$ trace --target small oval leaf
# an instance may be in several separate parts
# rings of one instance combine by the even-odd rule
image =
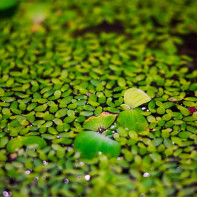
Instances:
[[[42,148],[46,146],[47,145],[46,141],[42,138],[38,136],[26,136],[28,137],[23,137],[22,139],[23,145],[27,146],[36,145],[38,149],[39,148]]]

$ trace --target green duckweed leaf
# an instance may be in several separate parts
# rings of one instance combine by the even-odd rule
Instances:
[[[93,116],[89,118],[85,121],[83,127],[84,125],[84,128],[89,130],[96,131],[100,129],[106,129],[111,126],[111,124],[115,121],[117,114],[111,114],[107,112],[103,112],[98,116]]]
[[[12,153],[15,152],[23,146],[29,146],[34,145],[38,148],[42,148],[46,146],[47,144],[45,140],[38,136],[26,136],[24,137],[17,137],[12,139],[8,142],[7,147],[8,152]]]
[[[8,152],[12,153],[15,152],[16,152],[16,150],[20,149],[23,145],[22,141],[22,137],[18,137],[11,139],[8,143],[6,149],[7,147]]]
[[[23,137],[22,140],[23,145],[27,146],[36,145],[38,149],[39,148],[42,148],[46,146],[47,145],[46,141],[42,138],[38,136],[26,136],[28,137]]]
[[[137,132],[144,131],[148,130],[148,125],[147,121],[143,115],[138,111],[137,110],[133,110],[131,111],[126,111],[120,112],[118,117],[117,120],[118,124],[122,127],[130,130],[135,130]]]
[[[80,152],[82,157],[88,159],[93,158],[99,155],[100,152],[109,156],[110,157],[118,157],[120,153],[120,147],[119,143],[107,137],[96,132],[90,131],[85,131],[87,132],[82,132],[76,136],[74,143],[74,147],[75,151],[79,151]]]
[[[130,107],[131,109],[132,107],[132,109],[137,107],[141,105],[150,101],[151,99],[145,92],[139,89],[135,88],[131,88],[127,90],[126,90],[124,94],[124,103]]]
[[[31,5],[27,8],[26,16],[27,14],[27,17],[31,19],[32,21],[37,22],[41,22],[46,18],[49,13],[49,5],[46,3],[40,3],[38,4],[39,3]]]

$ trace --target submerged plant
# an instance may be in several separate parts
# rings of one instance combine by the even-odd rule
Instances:
[[[117,120],[118,124],[122,127],[130,130],[134,130],[137,132],[144,131],[148,129],[148,125],[147,121],[143,115],[137,109],[133,109],[145,103],[150,101],[151,99],[145,92],[139,89],[135,88],[131,88],[127,90],[126,90],[124,94],[124,104],[121,105],[122,107],[125,111],[119,113],[118,119]]]

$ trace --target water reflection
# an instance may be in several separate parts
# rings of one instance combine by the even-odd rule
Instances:
[[[48,164],[48,162],[44,161],[43,160],[43,164],[46,165]]]
[[[26,174],[30,174],[32,172],[30,170],[26,170],[25,173]]]
[[[91,176],[89,175],[85,175],[85,180],[88,181],[90,180]]]
[[[69,179],[64,179],[64,183],[67,184],[69,183]]]
[[[149,177],[150,175],[150,174],[146,172],[146,173],[143,174],[143,177]]]
[[[3,197],[9,197],[13,194],[11,192],[7,191],[3,191]]]

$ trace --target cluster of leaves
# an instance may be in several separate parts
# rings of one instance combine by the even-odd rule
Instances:
[[[74,142],[74,148],[80,152],[81,152],[82,157],[87,158],[93,158],[99,155],[99,153],[107,155],[113,157],[118,157],[120,153],[120,147],[118,143],[112,140],[105,136],[113,133],[109,131],[102,132],[103,135],[96,134],[94,131],[98,132],[106,129],[110,127],[115,120],[117,114],[115,115],[104,112],[99,115],[100,116],[95,117],[91,117],[86,120],[84,124],[84,128],[93,131],[89,132],[86,131],[79,134],[76,138]],[[148,129],[148,124],[146,120],[143,116],[139,111],[132,109],[139,106],[149,101],[150,101],[150,97],[146,93],[139,89],[135,88],[132,88],[125,91],[124,96],[124,104],[121,106],[128,111],[120,112],[117,119],[119,127],[125,129],[133,131],[138,132],[144,131]]]
[[[20,1],[16,14],[12,17],[0,19],[0,195],[27,196],[120,196],[192,196],[196,191],[196,161],[197,91],[197,71],[189,68],[188,63],[192,59],[185,55],[179,55],[177,45],[182,43],[181,34],[197,33],[196,0],[143,1],[137,0],[131,1],[113,0],[72,1],[52,0],[50,1]],[[73,147],[74,140],[79,133],[83,133],[84,121],[93,116],[98,116],[104,112],[115,114],[121,113],[122,107],[128,108],[124,103],[124,92],[131,87],[136,87],[146,92],[152,100],[147,104],[143,104],[139,110],[149,123],[149,131],[137,132],[132,128],[122,127],[112,134],[113,140],[121,145],[121,150],[118,158],[110,158],[104,154],[90,160],[83,160]],[[10,144],[14,139],[15,143]]]

